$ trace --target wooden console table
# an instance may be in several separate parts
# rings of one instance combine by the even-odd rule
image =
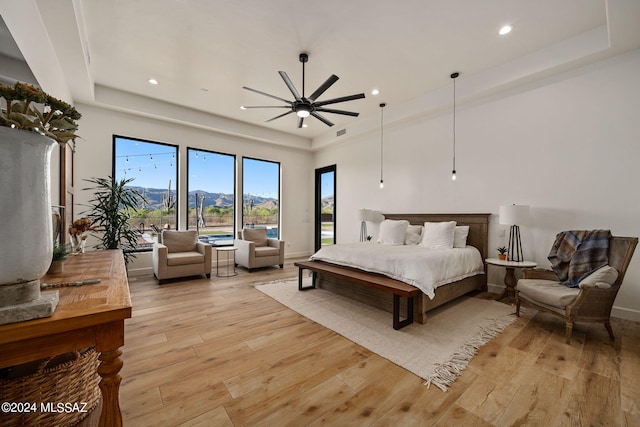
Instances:
[[[12,366],[92,346],[100,353],[100,363],[97,370],[101,378],[99,386],[102,394],[102,411],[100,415],[100,426],[122,426],[122,417],[119,404],[119,389],[121,378],[119,374],[122,364],[120,347],[124,345],[124,319],[131,317],[131,300],[123,255],[120,250],[90,251],[84,254],[69,257],[61,274],[46,275],[40,281],[44,283],[58,283],[98,279],[102,280],[98,284],[59,288],[59,303],[52,317],[4,325],[0,325],[0,368]]]

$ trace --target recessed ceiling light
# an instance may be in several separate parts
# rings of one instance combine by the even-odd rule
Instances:
[[[240,109],[244,110],[248,109],[243,105],[239,107],[241,108]]]
[[[504,26],[500,28],[499,33],[501,35],[505,35],[511,32],[513,28],[511,25],[504,25]]]
[[[156,79],[152,78],[151,77],[148,81],[149,83],[153,85],[157,85],[159,83]]]
[[[372,95],[377,95],[381,92],[377,89],[373,89],[371,92]]]
[[[309,126],[307,124],[303,124],[302,126],[303,128],[307,128]]]

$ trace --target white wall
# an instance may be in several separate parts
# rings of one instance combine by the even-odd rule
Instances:
[[[640,50],[629,53],[540,81],[472,103],[464,103],[464,85],[459,81],[458,92],[462,100],[456,111],[457,181],[450,180],[452,165],[452,110],[396,125],[389,123],[384,126],[384,190],[379,190],[380,164],[380,134],[375,132],[322,149],[316,153],[315,167],[337,163],[337,233],[340,242],[358,241],[359,236],[358,209],[364,207],[390,212],[491,212],[490,249],[507,244],[506,239],[497,234],[506,227],[498,224],[497,212],[501,204],[527,204],[531,206],[532,225],[522,228],[525,257],[548,267],[547,255],[557,232],[570,229],[610,228],[614,235],[640,236],[640,175],[638,164],[640,157]],[[614,307],[614,315],[640,321],[640,249],[632,261]],[[488,279],[491,284],[501,284],[504,272],[491,266]]]
[[[310,254],[313,247],[311,216],[303,213],[312,210],[313,196],[313,173],[313,154],[308,151],[294,149],[258,142],[201,129],[119,112],[79,103],[76,107],[82,114],[78,132],[82,139],[77,141],[77,150],[75,156],[75,207],[76,217],[87,208],[83,206],[91,198],[91,192],[81,190],[91,185],[83,180],[92,177],[106,177],[112,173],[112,138],[113,134],[179,145],[180,151],[179,185],[183,195],[186,194],[186,151],[187,147],[223,152],[236,155],[237,168],[239,172],[242,156],[246,156],[281,162],[281,215],[282,219],[281,238],[286,241],[286,257],[305,256]],[[130,272],[149,273],[151,264],[149,255],[142,254],[134,264],[129,267]],[[185,228],[186,209],[184,201],[179,201],[181,212],[181,228]],[[237,181],[236,186],[238,193],[242,190],[241,184]],[[236,226],[240,228],[239,219]]]

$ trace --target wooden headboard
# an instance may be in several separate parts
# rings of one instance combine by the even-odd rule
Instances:
[[[457,225],[464,226],[469,226],[469,232],[467,244],[475,247],[480,251],[483,261],[489,257],[488,244],[488,226],[490,214],[485,213],[473,214],[463,213],[465,214],[396,214],[384,213],[385,219],[400,220],[408,220],[411,225],[422,225],[426,222],[435,222],[456,221]]]

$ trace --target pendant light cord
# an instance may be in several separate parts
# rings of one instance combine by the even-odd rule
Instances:
[[[383,182],[383,145],[384,123],[384,119],[383,121],[384,113],[384,107],[387,105],[384,103],[378,104],[381,108],[381,123],[380,127],[381,131],[380,136],[380,160],[380,181]]]
[[[453,80],[453,153],[453,157],[452,180],[456,181],[456,85],[455,80],[460,74],[456,72],[449,75]]]
[[[455,78],[457,77],[457,73],[455,73],[454,72],[455,76],[454,78],[452,74],[453,82],[453,169],[455,172],[456,168],[456,87]]]

